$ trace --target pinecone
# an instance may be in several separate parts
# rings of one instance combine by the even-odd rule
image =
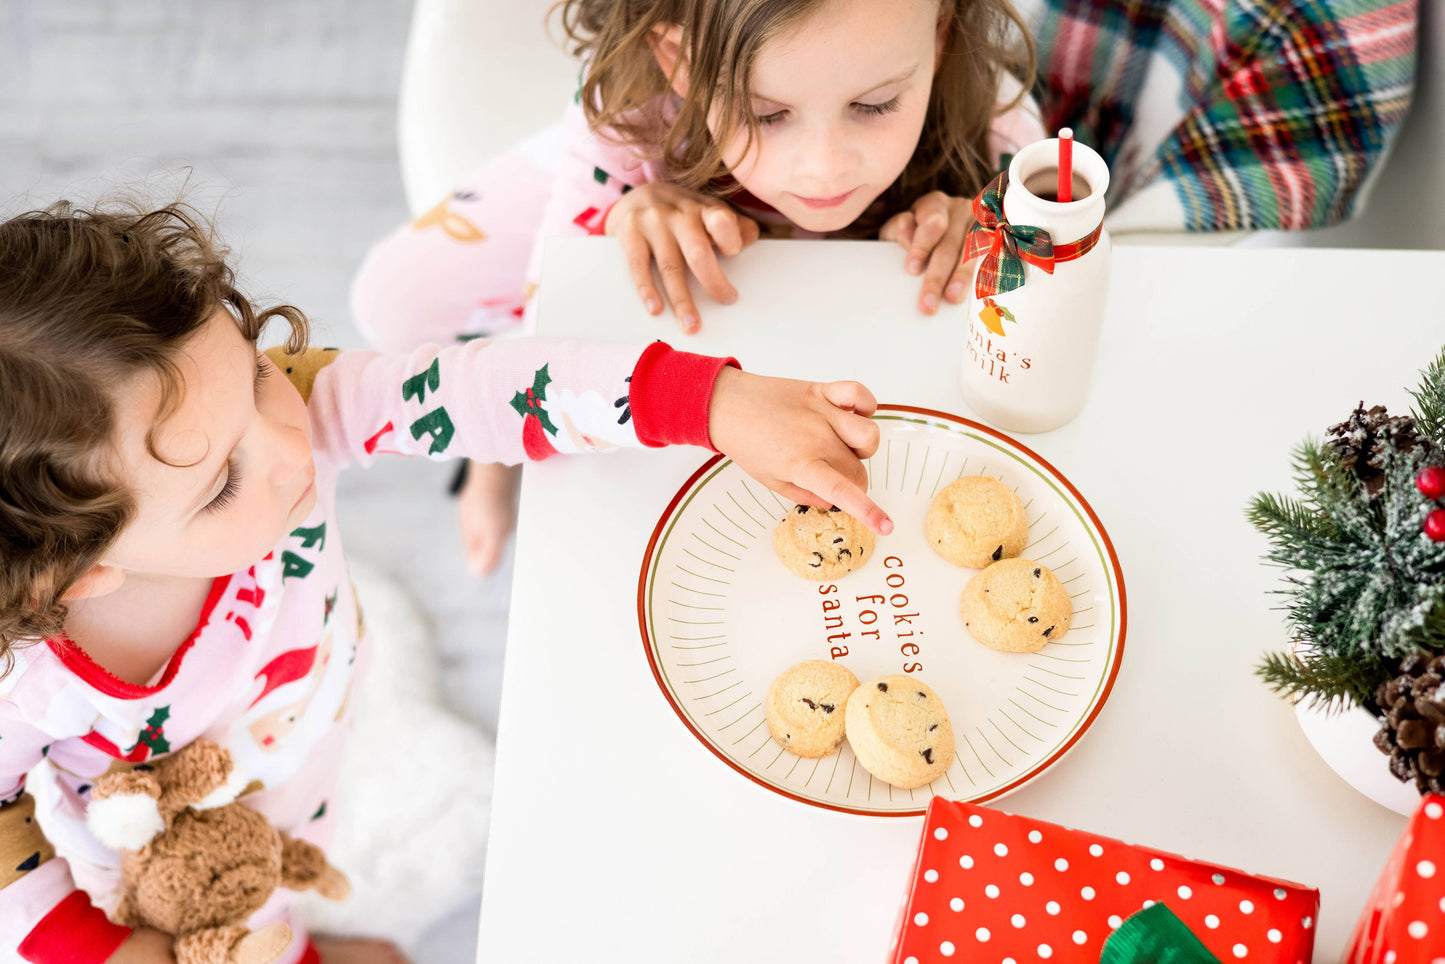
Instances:
[[[1429,654],[1417,650],[1400,663],[1400,674],[1380,684],[1376,692],[1376,702],[1384,712],[1381,728],[1374,738],[1375,746],[1390,756],[1389,769],[1401,782],[1413,782],[1420,792],[1445,792],[1445,654]]]
[[[1353,473],[1364,486],[1367,494],[1372,497],[1378,494],[1384,484],[1385,456],[1391,450],[1407,454],[1423,446],[1429,448],[1429,442],[1417,435],[1415,421],[1407,416],[1389,417],[1385,406],[1377,405],[1366,411],[1361,401],[1348,420],[1330,427],[1327,431],[1325,446],[1336,454],[1342,466]]]

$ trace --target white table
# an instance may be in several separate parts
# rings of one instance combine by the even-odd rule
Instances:
[[[1406,388],[1445,338],[1436,299],[1445,253],[1120,247],[1091,400],[1079,418],[1059,431],[1020,439],[1060,469],[1089,500],[1114,541],[1128,588],[1128,630],[1121,673],[1102,713],[1075,751],[999,807],[1321,888],[1316,962],[1335,961],[1404,822],[1343,784],[1306,743],[1290,708],[1253,676],[1262,652],[1283,646],[1278,571],[1259,562],[1265,543],[1245,522],[1244,507],[1255,491],[1290,489],[1289,450],[1303,437],[1344,418],[1359,398],[1408,412]],[[684,448],[551,460],[525,469],[478,962],[544,962],[880,962],[885,955],[912,864],[922,818],[868,818],[801,805],[742,778],[707,751],[680,722],[654,682],[639,636],[635,598],[640,560],[659,514],[706,453]],[[915,313],[917,280],[905,276],[897,248],[868,242],[759,242],[727,267],[742,297],[735,307],[705,305],[703,333],[688,339],[640,308],[618,248],[609,238],[554,241],[547,254],[540,333],[597,338],[661,338],[695,351],[735,355],[753,372],[823,380],[853,376],[869,385],[879,399],[970,415],[956,387],[964,319],[955,307],[930,320]]]

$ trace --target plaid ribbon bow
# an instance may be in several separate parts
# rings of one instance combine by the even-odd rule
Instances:
[[[974,292],[979,299],[1014,290],[1025,283],[1024,261],[1052,274],[1056,264],[1077,259],[1093,248],[1101,235],[1102,223],[1083,239],[1063,245],[1055,245],[1048,231],[1038,226],[1012,224],[1004,217],[1003,200],[1008,183],[1008,173],[1005,169],[973,201],[975,225],[967,235],[963,257],[965,263],[983,254],[984,259],[976,275]]]

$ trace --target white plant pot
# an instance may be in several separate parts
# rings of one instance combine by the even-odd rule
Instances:
[[[1296,702],[1296,715],[1307,738],[1326,763],[1351,786],[1378,804],[1404,816],[1411,816],[1419,806],[1420,796],[1413,783],[1400,782],[1389,770],[1388,758],[1372,743],[1380,721],[1364,708],[1354,706],[1343,712],[1327,713],[1322,710],[1307,708],[1305,701]]]

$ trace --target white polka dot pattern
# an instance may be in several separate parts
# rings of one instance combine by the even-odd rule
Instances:
[[[1299,886],[1232,870],[967,803],[936,798],[931,803],[904,926],[892,964],[906,964],[909,956],[921,964],[940,964],[946,959],[987,962],[1097,961],[1106,941],[1133,913],[1164,902],[1220,961],[1259,961],[1271,964],[1305,964],[1312,958],[1313,918],[1318,912],[1318,893]],[[1445,880],[1445,873],[1427,879],[1414,871],[1419,858],[1409,867],[1415,880]],[[1414,919],[1428,926],[1435,921],[1417,915]]]

